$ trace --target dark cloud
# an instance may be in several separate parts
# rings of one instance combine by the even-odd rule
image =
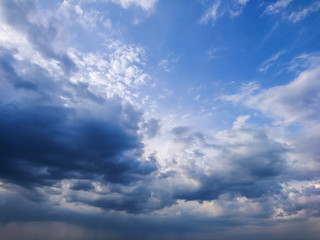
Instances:
[[[70,188],[71,190],[80,191],[88,191],[95,190],[95,188],[92,182],[88,181],[78,181],[74,183]]]
[[[37,190],[47,186],[53,186],[57,187],[62,180],[76,180],[71,190],[95,191],[90,181],[97,181],[104,185],[120,185],[120,197],[114,201],[110,208],[120,209],[122,195],[121,186],[129,186],[140,181],[144,182],[146,177],[157,169],[155,159],[143,159],[143,145],[141,141],[142,136],[138,135],[139,125],[142,121],[142,113],[118,97],[103,99],[96,96],[88,90],[88,85],[79,83],[71,83],[67,77],[53,78],[46,69],[34,64],[13,59],[11,50],[2,49],[0,53],[0,81],[2,85],[0,100],[0,150],[1,154],[0,165],[0,178],[7,183],[13,183],[22,187],[16,190],[26,197],[35,201],[46,201],[47,196]],[[129,204],[123,204],[121,210],[138,212],[138,207],[133,207],[134,196]],[[46,190],[49,195],[59,194],[59,190]],[[27,68],[23,73],[16,71],[17,66]],[[142,192],[146,198],[151,194],[147,191]],[[97,203],[81,202],[99,206],[99,199]],[[137,205],[141,199],[135,199]],[[144,205],[140,205],[141,210]]]
[[[0,128],[0,137],[2,157],[0,171],[1,177],[21,185],[36,184],[50,184],[54,180],[58,180],[66,178],[91,178],[102,177],[103,181],[120,182],[127,183],[139,179],[139,175],[146,175],[156,169],[154,165],[145,165],[136,160],[140,156],[142,147],[139,136],[131,129],[129,124],[119,116],[109,116],[119,120],[115,122],[104,121],[93,117],[78,117],[73,109],[69,109],[57,106],[33,106],[29,108],[22,108],[13,104],[1,105]],[[129,122],[132,116],[127,116]],[[125,111],[120,105],[121,111]]]
[[[81,239],[85,240],[94,239],[174,239],[219,239],[223,240],[232,239],[277,239],[281,240],[290,239],[304,239],[317,240],[319,235],[318,220],[314,218],[307,221],[297,221],[293,222],[283,221],[275,221],[271,222],[261,219],[241,217],[228,219],[227,217],[215,218],[202,218],[198,216],[168,217],[156,218],[152,216],[141,217],[133,215],[122,216],[111,212],[107,215],[105,212],[99,213],[93,213],[89,212],[85,213],[60,208],[44,203],[35,203],[13,195],[8,194],[4,196],[0,195],[3,203],[0,206],[0,223],[0,234],[5,239],[65,239],[66,235],[70,239]]]

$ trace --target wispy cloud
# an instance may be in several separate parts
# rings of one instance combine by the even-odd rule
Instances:
[[[316,12],[320,10],[320,2],[316,2],[312,4],[299,11],[293,12],[291,13],[287,16],[288,20],[292,21],[294,23],[301,21],[303,19],[313,12]]]
[[[280,51],[274,55],[263,62],[258,69],[258,71],[265,72],[277,61],[279,57],[285,53],[285,51],[283,50],[281,51]]]
[[[243,9],[249,1],[250,0],[241,0],[233,1],[227,4],[224,2],[219,1],[221,0],[217,0],[204,14],[201,18],[200,21],[201,24],[206,24],[210,22],[214,23],[217,19],[227,14],[231,17],[236,17],[240,15],[242,13]]]
[[[220,15],[218,13],[218,9],[220,5],[220,0],[217,0],[204,14],[201,18],[200,21],[200,23],[208,23],[210,21],[214,22]]]
[[[158,64],[159,68],[160,66],[164,71],[169,72],[173,70],[174,69],[174,65],[179,61],[179,57],[172,57],[171,54],[166,58],[162,59]]]
[[[267,7],[264,12],[265,13],[271,15],[271,14],[275,14],[279,13],[287,7],[292,1],[293,0],[277,0],[276,2],[269,5]]]
[[[293,1],[291,0],[279,0],[274,3],[269,5],[268,5],[264,12],[265,14],[270,15],[275,14],[279,14],[283,17],[282,18],[287,20],[293,23],[296,23],[307,17],[311,13],[319,11],[320,7],[320,2],[318,1],[315,2],[306,6],[300,6],[298,11],[292,11],[290,12],[286,10],[288,5]]]

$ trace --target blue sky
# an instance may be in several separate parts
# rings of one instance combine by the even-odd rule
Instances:
[[[250,239],[319,239],[320,209],[320,67],[320,1],[276,0],[270,1],[256,0],[185,0],[105,0],[21,1],[3,0],[0,4],[0,239]]]

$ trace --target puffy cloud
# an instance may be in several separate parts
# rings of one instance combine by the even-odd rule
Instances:
[[[238,118],[234,124],[234,128],[228,131],[219,132],[215,137],[215,145],[206,144],[200,144],[202,152],[206,148],[215,148],[217,151],[215,155],[204,154],[204,158],[205,164],[199,164],[196,158],[193,164],[185,167],[187,176],[198,183],[198,187],[192,190],[186,189],[175,192],[177,198],[188,200],[196,200],[200,201],[218,199],[219,196],[225,193],[238,193],[248,198],[255,198],[260,197],[265,194],[271,194],[279,192],[282,189],[280,185],[281,181],[279,177],[286,165],[284,155],[286,148],[280,143],[275,142],[269,138],[264,130],[260,129],[254,129],[244,123],[247,118],[248,120],[248,116]],[[176,128],[175,130],[180,136],[186,134],[186,129]]]
[[[248,107],[259,110],[265,115],[275,119],[277,124],[282,124],[286,125],[293,124],[307,124],[318,125],[319,113],[319,93],[320,89],[319,80],[320,73],[319,58],[316,54],[305,54],[297,58],[289,69],[293,70],[299,66],[304,68],[294,80],[288,84],[272,87],[268,89],[261,89],[258,93],[259,86],[254,82],[244,85],[239,93],[219,97],[220,100],[229,101],[236,103],[241,103]]]
[[[318,109],[320,108],[319,101],[320,81],[320,66],[301,72],[295,80],[288,84],[283,86],[278,86],[271,88],[251,97],[246,101],[246,105],[253,108],[261,111],[265,114],[277,119],[281,123],[285,124],[298,123],[317,123],[320,117]]]

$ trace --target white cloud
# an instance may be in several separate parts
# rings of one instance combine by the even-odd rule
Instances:
[[[237,1],[233,3],[232,7],[229,11],[230,16],[233,17],[239,16],[242,12],[244,7],[250,0],[237,0]]]
[[[319,122],[320,116],[320,65],[319,67],[302,72],[295,80],[288,84],[271,88],[249,98],[245,104],[250,107],[259,110],[268,116],[270,116],[278,120],[278,123],[286,124],[299,123]]]
[[[247,124],[246,125],[247,120],[251,119],[250,118],[250,115],[241,115],[243,116],[239,116],[233,124],[233,127],[231,128],[236,129],[240,129],[246,126]]]
[[[243,9],[249,1],[250,0],[243,0],[231,1],[230,3],[222,2],[219,0],[217,0],[204,14],[201,18],[200,21],[201,24],[205,24],[211,21],[213,23],[220,17],[224,16],[225,14],[229,14],[229,17],[236,17],[240,15],[242,13]]]
[[[202,17],[201,16],[200,23],[208,23],[210,21],[214,22],[219,16],[218,13],[218,9],[220,4],[220,0],[216,1],[205,13]]]
[[[265,72],[272,66],[279,57],[285,53],[285,52],[286,51],[282,50],[271,57],[264,61],[258,69],[258,71]]]
[[[145,10],[145,11],[150,12],[153,10],[155,5],[158,1],[159,0],[110,0],[113,2],[119,4],[124,8],[128,8],[129,6],[134,5],[138,6]]]
[[[158,63],[159,68],[160,67],[164,69],[163,70],[167,72],[171,71],[171,67],[170,69],[168,65],[169,63],[168,59],[164,59],[162,60]]]
[[[310,5],[303,9],[303,10],[295,12],[292,12],[287,18],[294,23],[301,21],[304,18],[311,13],[314,12],[318,11],[320,8],[320,2],[316,2],[316,3]]]
[[[110,97],[117,95],[131,102],[133,102],[137,97],[137,89],[147,81],[150,77],[143,69],[145,52],[143,48],[132,45],[125,44],[120,41],[116,41],[111,39],[102,51],[95,52],[91,52],[84,54],[74,49],[70,50],[70,56],[72,56],[72,60],[83,67],[73,76],[71,80],[77,82],[84,82],[88,84],[91,91],[102,97]]]
[[[288,69],[290,71],[298,71],[302,69],[308,69],[313,68],[319,65],[320,61],[320,53],[318,52],[314,52],[316,53],[304,53],[294,58],[290,63]]]
[[[179,62],[180,58],[176,56],[172,56],[174,55],[171,53],[169,53],[167,57],[161,60],[158,64],[158,66],[162,68],[164,71],[169,72],[173,70],[174,69],[174,65],[178,62]]]
[[[206,53],[207,57],[208,55],[209,60],[212,60],[217,58],[221,58],[223,56],[222,52],[227,49],[225,48],[210,48]]]
[[[293,0],[279,0],[274,3],[269,5],[268,6],[265,10],[264,13],[268,14],[269,15],[279,13],[289,5],[292,1]]]
[[[241,90],[239,93],[228,95],[224,95],[216,99],[220,100],[225,101],[230,101],[236,103],[242,101],[253,94],[253,92],[254,92],[260,88],[259,84],[256,82],[250,82],[246,84],[244,84],[241,86]]]
[[[254,91],[258,88],[250,86],[246,87],[239,93],[231,95],[224,95],[218,99],[235,102],[239,102],[251,108],[259,110],[264,114],[275,119],[276,123],[287,125],[297,123],[307,125],[314,124],[318,125],[320,117],[320,65],[319,58],[314,57],[314,53],[310,55],[304,56],[304,58],[310,57],[311,65],[308,69],[301,72],[298,77],[288,84],[273,87],[265,90],[261,90],[260,93],[254,94]]]

